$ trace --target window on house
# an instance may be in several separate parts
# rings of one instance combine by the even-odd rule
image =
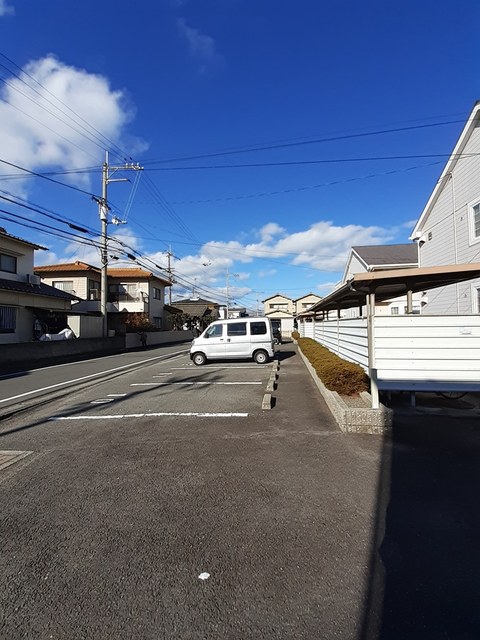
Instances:
[[[110,301],[131,302],[141,299],[141,294],[138,290],[138,284],[114,284],[113,285],[109,285]]]
[[[480,241],[480,202],[478,202],[472,205],[471,205],[469,210],[470,216],[470,238],[471,242],[475,242]]]
[[[395,307],[391,307],[390,310],[391,315],[399,315],[399,307],[397,306],[393,306]]]
[[[153,291],[154,297],[154,299],[158,300],[162,300],[162,293],[161,289],[157,288],[154,287]]]
[[[162,318],[160,317],[154,317],[153,319],[153,323],[156,328],[158,329],[162,329]]]
[[[89,291],[93,289],[100,290],[101,288],[101,283],[91,279],[88,279],[88,289]]]
[[[52,284],[53,287],[66,292],[70,293],[74,293],[73,285],[73,281],[53,281]]]
[[[287,310],[288,308],[288,304],[284,303],[271,303],[270,305],[270,309],[283,310]]]
[[[16,329],[16,308],[12,307],[0,306],[0,333],[14,333]]]
[[[17,273],[17,257],[9,255],[0,253],[0,271],[11,273]]]

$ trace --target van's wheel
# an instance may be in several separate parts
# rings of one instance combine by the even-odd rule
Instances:
[[[268,355],[265,351],[261,350],[259,350],[255,352],[253,357],[255,362],[258,364],[265,364],[268,360]]]
[[[199,352],[198,352],[193,355],[192,360],[195,365],[200,366],[205,364],[206,362],[206,357],[203,353]]]

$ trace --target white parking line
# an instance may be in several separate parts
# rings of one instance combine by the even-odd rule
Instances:
[[[217,417],[221,418],[240,417],[248,417],[248,413],[234,413],[236,412],[224,413],[196,412],[157,412],[153,413],[124,414],[112,415],[106,415],[62,416],[54,416],[48,419],[50,421],[70,421],[93,420],[131,419],[132,418],[165,417],[204,417],[213,418]]]
[[[206,370],[210,371],[214,370],[245,369],[257,369],[255,370],[266,368],[267,365],[255,365],[233,366],[235,365],[229,366],[217,366],[215,367],[208,365]],[[181,370],[194,365],[189,364],[182,367],[171,367],[172,370]]]
[[[117,393],[115,394],[107,394],[109,398],[110,397],[124,397],[128,395],[125,393]]]
[[[163,382],[141,383],[133,383],[129,386],[161,386],[182,385],[184,386],[199,385],[260,385],[263,383],[259,382],[213,382],[203,381],[201,382]]]
[[[98,372],[78,378],[64,381],[50,386],[40,388],[27,392],[6,398],[0,400],[0,403],[2,403],[28,396],[34,394],[65,386],[66,385],[94,378],[103,375],[111,373],[142,364],[147,363],[167,357],[164,355],[162,356],[158,356],[139,361],[111,369]],[[184,352],[176,352],[180,355],[174,357],[180,357]],[[169,359],[174,359],[173,357]]]

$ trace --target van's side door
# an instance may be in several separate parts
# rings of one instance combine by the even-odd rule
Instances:
[[[225,330],[225,325],[218,323],[211,325],[205,332],[204,350],[207,358],[213,358],[217,357],[222,358],[225,356],[225,345],[226,341]]]
[[[249,358],[251,354],[251,343],[248,328],[248,323],[244,321],[239,321],[237,322],[230,322],[226,324],[226,353],[227,357]]]

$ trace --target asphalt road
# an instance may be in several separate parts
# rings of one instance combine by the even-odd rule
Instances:
[[[159,350],[128,355],[145,362],[60,388],[57,393],[30,393],[28,409],[23,397],[9,403],[11,416],[0,421],[0,451],[29,454],[3,468],[0,454],[1,535],[0,578],[1,639],[183,639],[478,638],[478,562],[475,550],[479,529],[476,501],[479,439],[476,420],[451,422],[399,415],[392,438],[341,434],[292,345],[282,345],[274,408],[262,411],[261,402],[272,368],[244,362],[193,367],[185,355]],[[36,374],[42,387],[81,377],[73,366],[17,377],[17,396],[26,388],[19,383]],[[110,358],[81,364],[85,376],[123,366]],[[1,399],[9,396],[14,379],[0,381]]]

